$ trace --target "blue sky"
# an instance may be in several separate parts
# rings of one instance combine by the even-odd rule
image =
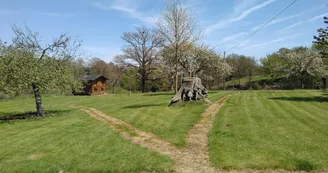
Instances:
[[[121,49],[124,44],[121,38],[122,33],[126,31],[134,31],[135,27],[144,25],[148,27],[154,27],[154,22],[159,18],[161,10],[171,1],[167,0],[161,0],[157,1],[149,0],[58,0],[54,1],[42,0],[0,0],[0,38],[4,41],[10,41],[12,36],[11,27],[12,23],[22,26],[25,24],[33,30],[39,32],[42,37],[42,42],[46,43],[52,40],[56,36],[63,32],[67,32],[70,36],[82,38],[83,42],[81,49],[89,58],[94,57],[98,57],[107,61],[111,61],[114,56],[121,53]],[[201,29],[203,29],[204,33],[200,42],[213,47],[220,53],[230,49],[271,18],[294,0],[181,0],[192,9]],[[310,46],[317,29],[324,26],[323,19],[323,15],[328,16],[328,4],[327,0],[299,0],[269,25],[239,46],[227,53],[237,53],[260,58],[283,47],[291,48],[297,46]]]

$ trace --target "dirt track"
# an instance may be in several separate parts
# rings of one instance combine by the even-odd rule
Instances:
[[[210,165],[208,149],[208,134],[212,127],[215,116],[225,102],[231,95],[225,96],[216,103],[211,104],[202,115],[202,119],[194,125],[192,129],[188,133],[186,141],[186,147],[182,148],[178,148],[174,145],[152,133],[141,131],[132,125],[113,117],[93,108],[89,108],[81,106],[72,106],[72,107],[81,109],[96,119],[104,122],[109,125],[110,128],[119,133],[125,138],[131,140],[133,143],[138,144],[151,150],[157,152],[168,155],[175,160],[175,170],[179,173],[214,173],[225,172],[238,173],[242,172],[249,173],[271,173],[275,172],[280,173],[291,172],[293,171],[279,170],[256,170],[252,169],[234,170],[224,170],[211,167]]]

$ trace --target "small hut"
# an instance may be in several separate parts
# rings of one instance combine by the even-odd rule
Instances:
[[[102,75],[82,75],[78,77],[82,80],[82,81],[84,85],[83,91],[79,94],[90,95],[94,95],[105,94],[106,92],[106,84],[105,84],[108,79],[108,78]]]

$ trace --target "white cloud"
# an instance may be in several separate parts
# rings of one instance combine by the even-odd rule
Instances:
[[[299,14],[292,15],[285,17],[280,18],[273,20],[268,24],[264,27],[266,27],[279,23],[284,22],[284,21],[298,17],[304,14],[305,13],[297,13]],[[258,25],[252,28],[251,31],[253,31],[257,30],[263,26],[265,24],[260,24],[262,25]]]
[[[255,11],[256,11],[263,8],[272,3],[276,1],[277,0],[268,0],[260,4],[248,9],[241,12],[237,17],[233,17],[227,20],[228,19],[221,20],[218,22],[214,24],[207,27],[206,32],[209,33],[214,31],[218,29],[224,28],[230,25],[231,23],[243,20],[244,19],[249,15]],[[236,13],[239,13],[235,11],[233,15],[234,16],[236,16]]]
[[[281,31],[292,28],[305,23],[314,21],[315,20],[319,19],[323,19],[323,17],[328,15],[328,13],[323,14],[319,15],[318,15],[311,18],[307,20],[301,21],[288,26],[282,29],[281,30]]]
[[[259,0],[236,0],[235,3],[235,4],[233,8],[234,11],[239,13],[240,12],[244,10],[252,5],[258,1]]]
[[[236,18],[230,19],[231,22],[234,22],[242,20],[248,16],[250,14],[255,11],[265,7],[266,6],[270,4],[275,1],[277,0],[269,0],[267,1],[266,1],[249,9],[244,11]]]
[[[264,46],[274,43],[284,41],[288,39],[297,35],[299,34],[295,34],[293,35],[284,37],[273,40],[271,40],[267,42],[256,44],[244,47],[243,49],[246,49],[260,47]]]
[[[221,39],[221,41],[220,41],[215,45],[219,45],[225,43],[229,41],[234,40],[239,37],[242,36],[246,35],[248,33],[246,32],[240,32],[238,33],[237,33],[233,35],[228,36]]]
[[[105,10],[114,10],[123,12],[127,14],[132,18],[145,22],[145,23],[154,24],[155,21],[157,21],[158,17],[159,16],[146,14],[145,13],[138,11],[139,4],[137,4],[137,1],[127,0],[115,0],[114,2],[110,3],[107,2],[103,3],[98,2],[93,4],[96,7]]]

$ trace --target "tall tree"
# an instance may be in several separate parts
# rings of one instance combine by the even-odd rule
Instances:
[[[313,47],[321,53],[323,60],[325,64],[328,64],[328,17],[324,17],[324,22],[326,25],[326,27],[324,28],[320,28],[316,31],[318,31],[318,36],[314,36],[314,40],[313,43],[314,43]],[[323,76],[325,77],[322,77],[323,86],[324,90],[326,90],[327,84],[327,76]]]
[[[78,79],[76,81],[76,74],[74,66],[73,68],[71,62],[76,55],[76,49],[80,46],[80,42],[72,41],[71,37],[67,36],[66,34],[62,34],[50,44],[42,45],[40,39],[39,34],[33,32],[27,27],[23,30],[14,25],[13,30],[14,36],[10,45],[6,45],[2,42],[0,48],[0,61],[4,68],[0,68],[0,77],[3,85],[0,88],[3,92],[13,95],[17,95],[23,92],[26,92],[29,87],[31,87],[35,97],[36,105],[37,115],[44,116],[45,114],[42,103],[40,91],[51,91],[70,92],[74,89],[80,89],[81,85]]]
[[[109,68],[109,64],[108,64],[104,61],[100,59],[95,57],[90,60],[90,71],[92,74],[103,75],[107,77],[107,78],[109,77],[111,73]]]
[[[315,76],[319,77],[326,76],[327,71],[326,71],[321,57],[318,51],[312,50],[308,48],[302,47],[298,47],[291,50],[286,50],[281,53],[281,56],[286,59],[286,62],[287,66],[283,65],[285,66],[288,73],[288,76],[293,76],[298,78],[300,82],[300,88],[304,90],[304,81],[306,76]]]
[[[246,62],[246,69],[248,74],[249,80],[249,82],[251,82],[251,78],[253,74],[254,70],[255,69],[257,64],[255,58],[253,57],[247,57]]]
[[[165,39],[165,46],[170,48],[172,51],[170,58],[173,63],[175,67],[175,92],[177,92],[178,88],[179,61],[183,54],[189,49],[188,45],[194,44],[199,38],[201,33],[198,29],[197,24],[192,14],[191,10],[182,4],[177,0],[176,0],[166,8],[163,13],[161,18],[158,22],[157,25],[161,34],[162,34]]]
[[[116,56],[117,61],[134,66],[138,68],[138,77],[141,84],[141,88],[142,92],[146,92],[146,84],[152,71],[154,70],[154,66],[160,58],[160,49],[163,45],[164,40],[160,33],[157,30],[149,29],[145,27],[137,27],[135,32],[125,32],[122,37],[126,44],[124,48],[122,49],[125,54],[122,56]]]
[[[109,63],[108,65],[109,75],[108,77],[112,85],[112,93],[115,94],[115,86],[118,85],[121,80],[121,79],[123,72],[121,68],[122,67],[118,67],[120,66],[113,64],[115,63]]]
[[[271,78],[274,79],[278,76],[285,74],[286,74],[286,66],[287,64],[286,59],[285,59],[281,56],[280,56],[279,52],[277,53],[275,53],[267,55],[265,58],[260,59],[261,64],[262,62],[263,67],[266,72],[266,73],[270,74]]]
[[[315,49],[317,49],[322,54],[323,58],[328,58],[328,17],[324,17],[324,22],[326,25],[326,27],[324,28],[320,28],[317,30],[318,34],[317,36],[314,36],[314,41],[313,41]]]

